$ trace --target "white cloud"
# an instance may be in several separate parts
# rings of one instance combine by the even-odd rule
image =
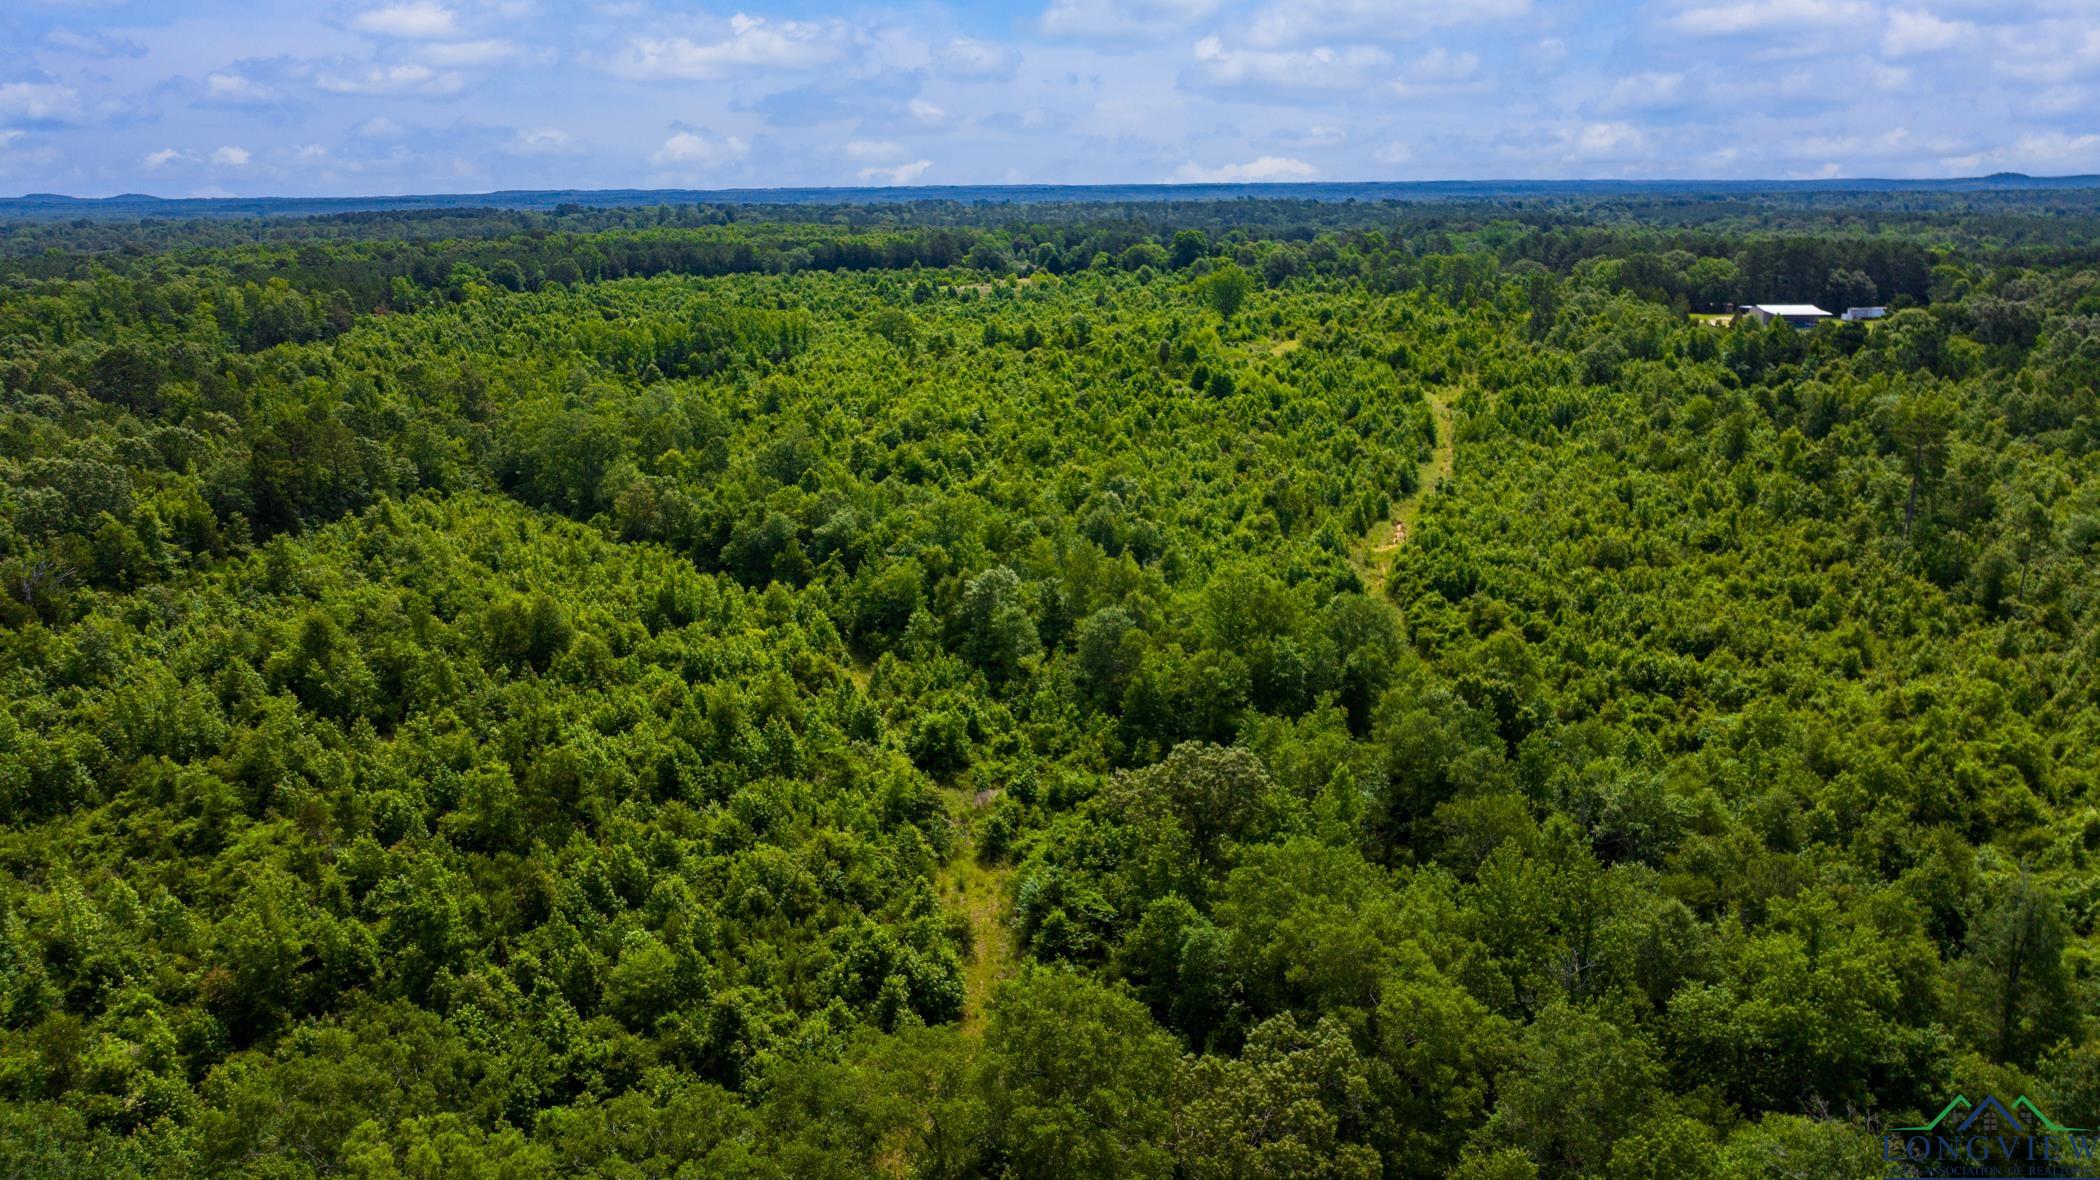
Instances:
[[[907,112],[920,123],[935,126],[941,125],[950,121],[950,113],[943,108],[922,98],[913,98],[906,105]]]
[[[1170,183],[1248,183],[1305,181],[1315,177],[1318,171],[1307,162],[1289,157],[1263,156],[1251,161],[1206,169],[1192,161],[1182,165],[1170,179]]]
[[[1839,131],[1817,135],[1805,135],[1786,144],[1786,152],[1795,158],[1810,159],[1842,158],[1856,165],[1868,161],[1907,163],[1916,159],[1952,156],[1970,145],[1956,139],[1938,135],[1921,139],[1905,127],[1898,126],[1870,133],[1846,133]]]
[[[2025,94],[2016,104],[2022,113],[2054,118],[2071,115],[2100,107],[2100,96],[2090,87],[2079,85],[2055,86]]]
[[[390,118],[383,116],[377,116],[364,122],[357,127],[356,134],[363,138],[375,140],[384,140],[398,138],[404,134],[404,129],[401,124]]]
[[[415,55],[422,60],[437,67],[476,67],[492,65],[520,57],[523,50],[513,42],[497,38],[469,41],[432,43],[419,49]]]
[[[1413,151],[1408,144],[1396,141],[1388,144],[1374,154],[1374,159],[1381,164],[1390,165],[1398,165],[1410,162],[1413,158]]]
[[[1629,158],[1647,148],[1648,136],[1640,129],[1625,122],[1594,122],[1559,132],[1560,141],[1568,158],[1576,160],[1613,160]]]
[[[1658,110],[1680,105],[1684,92],[1685,74],[1673,72],[1643,72],[1618,78],[1607,93],[1594,104],[1595,111],[1607,114]]]
[[[1887,91],[1895,91],[1906,87],[1912,81],[1912,72],[1909,68],[1884,65],[1877,65],[1864,70],[1865,79],[1878,90]]]
[[[1226,46],[1218,36],[1202,38],[1194,47],[1194,63],[1185,79],[1200,88],[1227,90],[1246,88],[1298,92],[1355,90],[1370,84],[1392,62],[1389,55],[1376,47],[1358,46],[1342,49],[1320,46],[1302,50],[1246,49]]]
[[[44,44],[52,49],[84,57],[104,58],[144,56],[146,48],[130,38],[103,33],[84,33],[61,27],[50,30],[44,37]]]
[[[1278,138],[1294,146],[1309,147],[1331,147],[1340,145],[1348,140],[1348,133],[1342,128],[1332,125],[1317,124],[1290,130]]]
[[[233,105],[265,105],[279,102],[282,96],[276,89],[236,72],[222,71],[206,76],[203,96],[205,100],[214,103]]]
[[[740,137],[731,136],[716,140],[691,131],[678,131],[671,135],[649,159],[657,167],[688,171],[716,168],[741,160],[748,154],[749,144]]]
[[[908,185],[918,180],[931,165],[930,160],[920,160],[889,166],[871,166],[860,169],[856,175],[861,181],[892,186]]]
[[[1018,65],[1019,56],[1011,47],[969,38],[958,38],[932,50],[932,57],[936,71],[945,78],[966,81],[996,81],[1012,77]]]
[[[228,144],[219,148],[212,153],[210,161],[213,165],[225,167],[244,167],[251,162],[252,154],[245,148]]]
[[[1899,8],[1890,11],[1882,40],[1883,52],[1892,57],[1950,49],[1976,36],[1976,27],[1964,21],[1948,21],[1928,13]]]
[[[1248,29],[1249,41],[1268,46],[1300,45],[1346,38],[1408,41],[1440,28],[1515,19],[1530,12],[1530,0],[1287,0],[1264,7],[1256,13]]]
[[[2092,160],[2100,157],[2100,134],[2087,133],[2074,135],[2061,131],[2049,131],[2022,136],[2007,153],[2015,159],[2054,165],[2072,159]]]
[[[526,156],[566,156],[583,154],[587,150],[575,137],[562,129],[551,127],[541,127],[519,131],[506,147],[512,154]]]
[[[904,155],[907,149],[901,144],[893,141],[881,141],[855,140],[845,144],[845,152],[849,158],[862,162],[894,160]]]
[[[700,41],[684,36],[634,37],[608,65],[615,74],[636,80],[715,80],[746,71],[814,68],[837,61],[845,55],[849,37],[846,26],[838,22],[776,21],[739,13],[731,18],[724,37]]]
[[[24,137],[24,132],[11,129],[0,129],[0,174],[16,175],[43,174],[56,158],[56,152],[48,147],[19,150],[15,147],[16,142]]]
[[[1219,7],[1219,0],[1053,0],[1038,22],[1042,32],[1053,37],[1111,41],[1129,38],[1153,38],[1185,29],[1211,16]]]
[[[28,82],[0,83],[0,119],[14,119],[33,122],[72,122],[82,117],[80,95],[70,87],[54,83]]]
[[[1395,93],[1405,95],[1440,92],[1466,87],[1477,81],[1480,75],[1480,62],[1477,55],[1469,51],[1454,54],[1439,46],[1410,61],[1390,86]]]
[[[1995,65],[2001,73],[2027,83],[2060,84],[2100,74],[2100,23],[2082,24],[2072,21],[2053,20],[1999,33]]]
[[[1859,26],[1872,21],[1876,15],[1873,7],[1864,0],[1762,0],[1752,3],[1725,0],[1715,3],[1706,3],[1679,12],[1666,19],[1665,25],[1677,31],[1697,36],[1723,36],[1783,29],[1826,28],[1833,26]]]
[[[451,10],[436,3],[402,3],[362,12],[352,20],[352,26],[360,31],[384,36],[413,39],[443,38],[455,35],[458,30],[457,20]]]
[[[354,74],[322,74],[315,83],[320,89],[335,94],[382,96],[442,96],[458,93],[464,86],[465,78],[456,72],[436,70],[421,64],[400,64],[391,66],[375,66]]]
[[[142,158],[142,166],[148,170],[158,170],[172,163],[180,161],[192,161],[196,158],[192,153],[171,148],[151,152]]]

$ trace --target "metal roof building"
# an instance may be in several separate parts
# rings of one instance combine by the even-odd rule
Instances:
[[[1760,304],[1746,308],[1745,313],[1756,319],[1762,324],[1767,324],[1776,319],[1781,319],[1798,328],[1812,327],[1815,323],[1831,318],[1831,313],[1811,304]]]

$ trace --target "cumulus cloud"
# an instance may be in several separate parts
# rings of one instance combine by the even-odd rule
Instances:
[[[261,82],[242,73],[229,70],[213,73],[206,76],[201,97],[206,102],[218,105],[241,106],[265,106],[282,102],[282,92],[274,86]]]
[[[196,158],[193,153],[171,148],[167,148],[152,152],[143,157],[141,162],[143,167],[150,171],[157,171],[172,163],[192,161]]]
[[[1262,156],[1250,161],[1206,168],[1192,161],[1183,164],[1169,180],[1173,183],[1250,183],[1306,181],[1317,177],[1317,169],[1305,161],[1290,157]]]
[[[144,46],[134,39],[109,33],[83,32],[63,27],[51,29],[44,37],[44,45],[54,50],[78,56],[94,58],[141,57],[147,52]]]
[[[68,86],[49,82],[18,81],[0,84],[0,120],[36,123],[64,123],[78,121],[85,115],[80,93]]]
[[[722,36],[700,40],[685,36],[637,36],[607,63],[613,73],[636,80],[715,80],[741,73],[772,69],[807,69],[829,64],[845,56],[849,39],[847,28],[840,22],[779,21],[738,13],[730,20]]]
[[[853,140],[845,144],[845,151],[849,158],[859,161],[881,161],[894,160],[904,155],[906,150],[902,144],[892,141]]]
[[[1877,13],[1866,0],[1759,0],[1755,3],[1741,3],[1734,0],[1717,0],[1679,11],[1665,20],[1667,28],[1695,36],[1727,36],[1783,29],[1805,30],[1841,26],[1864,26],[1872,23]]]
[[[1188,28],[1212,16],[1219,8],[1219,0],[1054,0],[1039,20],[1040,31],[1052,37],[1112,42],[1135,38],[1151,39]]]
[[[1349,135],[1342,127],[1326,124],[1316,124],[1303,127],[1287,129],[1279,139],[1294,146],[1314,148],[1336,146],[1348,141]]]
[[[455,68],[485,67],[513,60],[523,56],[523,49],[514,42],[501,39],[482,39],[473,41],[437,42],[420,47],[415,54],[418,59],[433,66]]]
[[[1019,54],[1010,47],[970,38],[957,38],[933,50],[931,55],[935,70],[943,77],[960,81],[995,81],[1009,79],[1014,75],[1019,61]]]
[[[1680,105],[1687,95],[1686,74],[1681,72],[1648,71],[1619,77],[1604,95],[1592,104],[1592,111],[1601,114],[1614,114],[1660,110]]]
[[[712,139],[695,131],[681,130],[670,135],[658,150],[649,157],[649,162],[657,167],[679,171],[692,171],[719,168],[741,160],[749,153],[749,145],[744,139],[734,136]]]
[[[248,150],[240,146],[228,145],[217,149],[210,155],[210,161],[213,165],[223,167],[245,167],[252,161],[252,155]]]
[[[833,122],[902,121],[914,118],[908,111],[909,104],[918,102],[922,79],[914,72],[891,70],[864,76],[822,79],[768,94],[748,104],[734,105],[733,109],[749,110],[764,117],[769,123],[782,126],[808,126]]]
[[[2009,154],[2014,159],[2056,168],[2073,160],[2089,162],[2100,159],[2100,134],[2089,133],[2075,134],[2054,130],[2022,136],[2012,147]]]
[[[1481,79],[1481,65],[1477,54],[1469,51],[1456,53],[1438,47],[1411,60],[1391,84],[1393,93],[1406,96],[1445,92],[1472,87]]]
[[[887,166],[871,166],[860,169],[856,175],[863,182],[894,186],[908,185],[917,181],[931,167],[931,160],[920,159],[915,161]]]
[[[583,154],[586,149],[574,136],[562,129],[551,127],[539,127],[519,131],[508,143],[506,150],[515,155],[530,156],[569,156]]]
[[[1254,44],[1272,46],[1298,45],[1342,39],[1410,40],[1441,28],[1510,20],[1530,13],[1531,0],[1409,0],[1403,4],[1390,0],[1289,0],[1267,5],[1255,13],[1248,29],[1248,40]]]
[[[1973,39],[1977,31],[1969,22],[1945,20],[1930,13],[1896,8],[1890,12],[1881,43],[1883,52],[1891,56],[1901,56],[1945,50]]]
[[[1372,83],[1391,62],[1390,54],[1373,46],[1356,46],[1340,49],[1322,45],[1300,50],[1282,50],[1229,47],[1217,36],[1208,36],[1197,42],[1193,50],[1194,62],[1183,78],[1192,88],[1216,91],[1247,90],[1270,93],[1304,93],[1358,90]]]
[[[1641,129],[1624,122],[1595,122],[1560,131],[1560,139],[1568,157],[1579,160],[1622,159],[1637,153],[1647,145],[1648,137]]]
[[[2059,85],[2100,75],[2100,21],[2082,23],[2065,20],[2049,20],[2014,29],[1999,30],[1996,36],[1995,64],[1998,72],[2021,82]]]
[[[464,88],[465,78],[457,72],[437,70],[425,65],[411,63],[372,67],[347,73],[322,73],[315,82],[320,89],[334,94],[376,96],[441,96],[455,94]]]
[[[18,175],[43,174],[57,155],[49,146],[24,148],[16,146],[25,139],[25,132],[13,129],[0,129],[0,175]]]
[[[390,37],[413,39],[447,38],[456,35],[459,27],[456,17],[450,9],[436,3],[401,3],[364,11],[352,19],[352,27],[360,31]]]

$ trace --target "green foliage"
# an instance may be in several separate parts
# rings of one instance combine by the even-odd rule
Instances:
[[[1229,321],[1241,308],[1252,291],[1254,285],[1251,277],[1237,266],[1227,262],[1196,282],[1195,289],[1198,299],[1216,312],[1221,319]]]
[[[1166,1176],[1174,1159],[1166,1144],[1176,1052],[1173,1040],[1153,1025],[1142,1006],[1127,997],[1070,972],[1045,967],[1004,986],[996,999],[985,1045],[993,1125],[1007,1175],[1036,1178],[1069,1177]]]
[[[2100,279],[2068,244],[2097,240],[2090,209],[2058,195],[1858,206],[1838,196],[1543,205],[1235,203],[745,212],[709,208],[9,230],[0,256],[0,1173],[32,1175],[1864,1177],[1878,1172],[1877,1129],[1926,1119],[1958,1090],[2029,1092],[2071,1124],[2100,1122],[2094,978],[2100,549]],[[1871,298],[1897,308],[1876,326],[1715,327],[1680,314],[1750,300]]]

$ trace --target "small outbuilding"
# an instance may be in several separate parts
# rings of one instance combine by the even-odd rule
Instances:
[[[1803,304],[1769,304],[1749,306],[1743,312],[1761,324],[1768,324],[1775,319],[1783,320],[1794,327],[1804,329],[1812,327],[1817,323],[1832,318],[1831,313],[1813,305]]]
[[[1841,317],[1844,322],[1862,322],[1881,319],[1886,317],[1888,313],[1888,308],[1880,306],[1873,307],[1858,307],[1848,308]]]

